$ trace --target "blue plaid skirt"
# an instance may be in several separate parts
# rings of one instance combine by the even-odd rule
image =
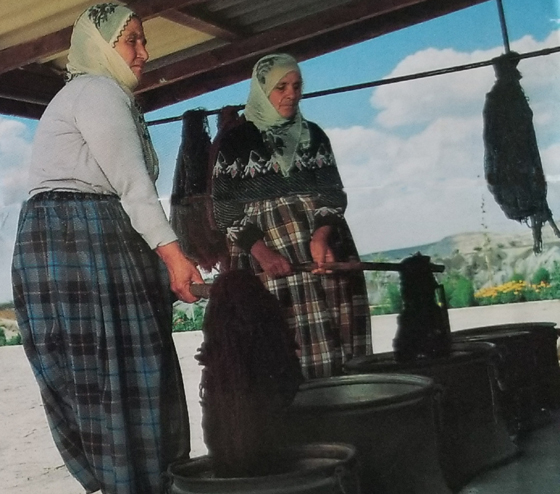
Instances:
[[[160,494],[163,490],[160,476],[169,463],[188,456],[190,447],[189,424],[182,377],[171,333],[172,301],[166,270],[160,259],[133,228],[117,197],[63,192],[40,193],[26,202],[21,211],[13,260],[14,302],[25,351],[37,380],[53,437],[67,467],[89,493],[100,489],[106,494]]]

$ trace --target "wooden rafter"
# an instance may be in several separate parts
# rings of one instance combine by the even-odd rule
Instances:
[[[320,35],[301,40],[291,41],[283,37],[283,29],[289,30],[295,27],[291,25],[275,30],[274,40],[285,39],[283,46],[263,46],[264,51],[283,49],[289,52],[301,61],[377,37],[387,33],[449,13],[488,0],[458,0],[451,5],[447,0],[430,0],[427,4],[419,3],[372,18],[366,18],[343,27],[324,32]],[[258,51],[260,47],[253,37],[244,42],[254,45],[252,51],[240,52],[238,46],[225,46],[219,50],[213,50],[211,54],[201,55],[213,69],[193,73],[186,79],[139,94],[145,111],[152,111],[241,81],[250,77],[252,66],[263,53]],[[232,60],[237,57],[232,63],[219,63],[223,60]],[[194,57],[188,61],[195,65]],[[220,55],[218,59],[213,58],[216,54]],[[237,104],[242,102],[231,102]]]
[[[179,10],[170,10],[163,13],[161,17],[165,18],[174,22],[194,29],[224,40],[233,41],[239,39],[243,35],[240,33],[235,31],[228,27],[223,26],[216,22],[207,20],[198,15],[193,14],[189,11],[185,9]]]
[[[282,50],[291,53],[300,61],[315,57],[421,22],[490,0],[341,0],[337,7],[334,0],[325,3],[322,9],[316,0],[301,0],[301,8],[297,14],[299,0],[288,0],[281,18],[265,12],[270,4],[256,0],[136,0],[128,2],[143,19],[161,17],[206,32],[211,38],[149,62],[137,95],[146,111],[152,111],[249,78],[254,62],[264,54]],[[47,63],[31,63],[58,56],[68,48],[71,26],[36,40],[0,51],[0,112],[34,118],[38,117],[55,94],[63,85],[62,75]],[[261,24],[254,19],[262,19]]]
[[[72,25],[58,31],[25,43],[0,50],[0,75],[15,69],[40,60],[54,56],[64,51],[69,48],[72,29]],[[131,7],[142,19],[147,20],[160,15],[164,12],[169,11],[202,3],[203,0],[133,0],[128,3]]]
[[[305,19],[292,22],[270,30],[240,40],[233,44],[215,50],[210,54],[203,54],[177,62],[145,74],[138,92],[142,92],[194,76],[208,70],[209,65],[216,66],[229,65],[248,57],[252,57],[274,50],[280,49],[288,44],[293,44],[315,36],[358,23],[366,19],[372,18],[394,10],[397,2],[400,8],[425,2],[427,0],[376,0],[374,10],[369,2],[352,2],[341,7],[328,10]]]

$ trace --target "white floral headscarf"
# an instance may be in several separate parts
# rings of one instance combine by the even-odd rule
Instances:
[[[78,18],[74,26],[68,58],[67,70],[69,79],[79,75],[85,74],[102,75],[116,80],[130,95],[138,83],[138,80],[128,65],[114,48],[119,38],[126,26],[135,15],[133,11],[124,6],[113,3],[104,3],[91,6]]]
[[[301,74],[297,61],[290,55],[286,54],[272,54],[262,58],[254,65],[249,94],[244,113],[246,119],[252,122],[261,132],[266,142],[272,149],[272,159],[277,162],[283,174],[287,176],[293,166],[298,146],[308,146],[310,138],[307,124],[302,117],[299,108],[294,117],[288,119],[281,116],[269,100],[269,95],[277,83],[289,72],[295,71]]]
[[[74,25],[68,57],[67,70],[67,82],[84,74],[105,76],[115,80],[128,95],[132,101],[131,109],[143,147],[144,155],[150,177],[155,181],[159,173],[158,160],[142,113],[133,96],[133,91],[139,83],[138,79],[126,62],[115,49],[116,44],[131,19],[138,16],[126,6],[114,3],[100,3],[90,7],[81,14]]]

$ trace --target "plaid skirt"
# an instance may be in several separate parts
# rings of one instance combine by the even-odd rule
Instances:
[[[169,463],[188,456],[190,448],[189,422],[181,371],[172,338],[172,300],[165,266],[133,228],[117,197],[49,191],[33,197],[23,206],[20,216],[12,266],[14,301],[24,348],[38,383],[52,435],[68,469],[89,493],[101,489],[104,494],[159,494],[163,492],[161,475]]]
[[[301,272],[282,278],[263,278],[266,286],[279,300],[288,323],[295,332],[299,349],[298,354],[304,375],[307,379],[334,376],[342,373],[343,364],[351,358],[372,353],[371,320],[364,276],[362,272],[350,272],[339,274],[316,275],[306,272]],[[264,242],[268,247],[284,256],[294,265],[312,262],[309,244],[315,227],[315,212],[317,208],[312,196],[288,196],[277,199],[253,202],[247,205],[245,210],[248,220],[264,232]],[[331,235],[336,259],[342,261],[358,256],[350,231],[346,223],[342,222]],[[231,269],[248,269],[259,275],[262,270],[255,259],[237,246],[230,245]]]

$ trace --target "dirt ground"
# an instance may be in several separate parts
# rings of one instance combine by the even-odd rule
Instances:
[[[3,494],[83,494],[83,489],[68,473],[51,438],[35,381],[21,346],[0,347],[0,487]],[[537,302],[450,310],[450,319],[452,330],[506,323],[555,321],[560,326],[560,301]],[[201,368],[194,358],[203,337],[200,332],[175,333],[174,337],[182,368],[190,414],[192,438],[192,456],[203,456],[207,451],[202,438],[201,413],[198,396]],[[376,352],[390,351],[396,328],[396,317],[392,316],[377,316],[372,318],[374,347]]]

